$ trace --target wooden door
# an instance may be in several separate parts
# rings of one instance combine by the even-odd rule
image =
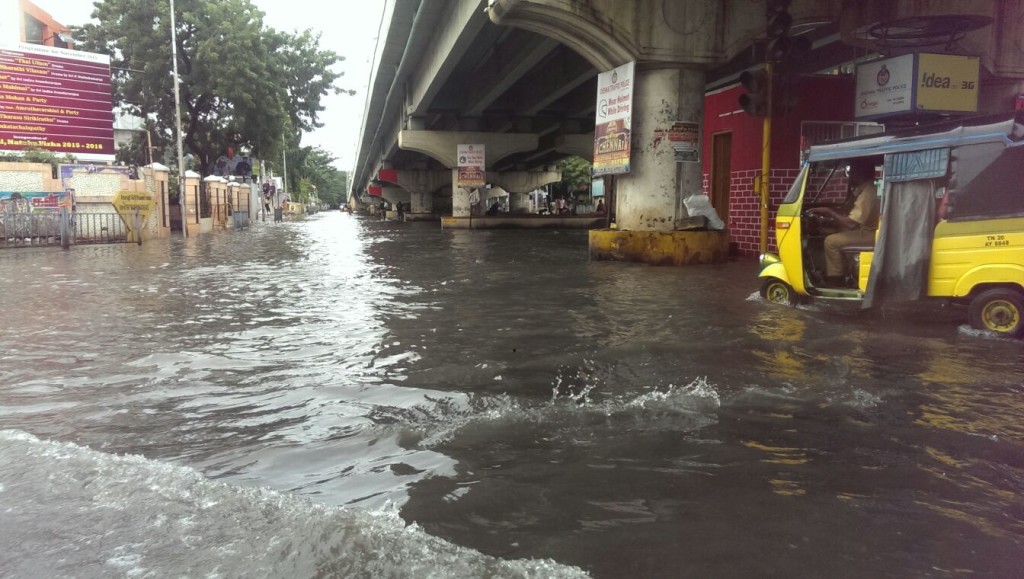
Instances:
[[[729,205],[731,186],[731,141],[732,135],[729,131],[712,135],[712,151],[710,185],[710,201],[721,219],[727,223],[729,222]]]

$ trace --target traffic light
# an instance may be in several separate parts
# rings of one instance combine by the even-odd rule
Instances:
[[[790,0],[766,0],[767,17],[766,34],[769,42],[786,36],[792,23],[792,18],[788,11]]]
[[[765,116],[768,114],[769,96],[768,91],[769,79],[765,71],[764,69],[751,71],[749,70],[742,72],[739,78],[741,84],[747,92],[739,96],[739,104],[744,111],[753,116]]]
[[[788,11],[790,0],[766,0],[766,41],[765,56],[767,61],[776,62],[797,59],[807,53],[812,46],[808,38],[799,36],[793,39],[789,34],[792,23],[792,17]]]
[[[788,11],[790,0],[766,0],[766,60],[771,61],[780,61],[789,53],[792,41],[789,36],[789,29],[792,23],[792,17]]]

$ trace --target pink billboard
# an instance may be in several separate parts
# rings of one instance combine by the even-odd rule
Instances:
[[[17,150],[39,148],[62,153],[100,155],[114,155],[113,112],[109,58],[104,55],[44,46],[22,44],[16,47],[0,47],[0,150]]]

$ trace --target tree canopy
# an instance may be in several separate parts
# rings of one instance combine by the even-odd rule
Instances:
[[[177,0],[176,15],[178,67],[181,91],[183,141],[201,172],[207,175],[227,145],[250,150],[253,156],[269,159],[278,157],[284,147],[297,146],[300,133],[321,126],[317,114],[324,110],[321,98],[331,92],[346,92],[334,85],[343,73],[332,68],[345,59],[332,51],[319,49],[319,36],[308,31],[298,34],[285,33],[263,25],[264,14],[248,0]],[[126,112],[143,118],[153,129],[154,147],[165,147],[174,142],[175,112],[171,49],[169,3],[133,0],[103,0],[95,3],[94,22],[84,25],[78,33],[82,49],[110,55],[115,101]]]
[[[332,206],[337,206],[344,201],[347,196],[348,174],[336,168],[332,163],[337,159],[320,147],[299,147],[288,152],[288,190],[297,192],[296,200],[307,201],[314,189],[321,201]]]
[[[559,161],[556,165],[562,174],[561,184],[565,192],[575,191],[582,185],[590,186],[592,175],[591,163],[585,159],[577,156],[572,156]]]

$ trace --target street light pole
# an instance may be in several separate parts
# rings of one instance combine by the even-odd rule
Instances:
[[[282,190],[287,197],[288,191],[287,160],[286,152],[287,150],[287,140],[285,137],[284,144],[284,148],[282,153],[283,175],[283,185]]]
[[[187,215],[185,199],[185,175],[182,130],[180,94],[177,58],[176,25],[174,0],[170,0],[170,16],[172,47],[172,65],[174,77],[174,91],[176,122],[176,133],[179,176],[179,200],[183,237],[188,238],[187,225]]]

